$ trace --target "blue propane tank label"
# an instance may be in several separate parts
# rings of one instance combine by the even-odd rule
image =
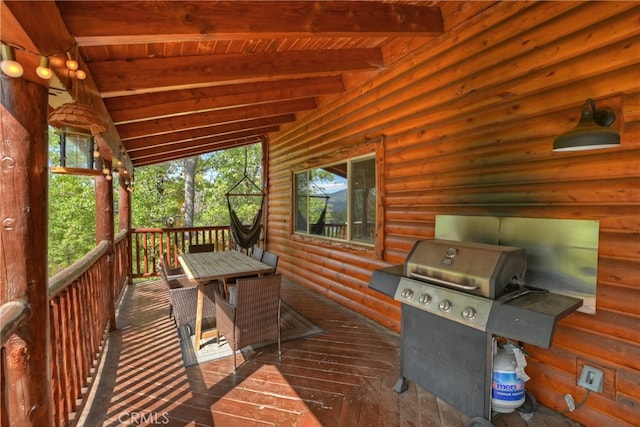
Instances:
[[[516,373],[512,371],[511,372],[497,371],[493,370],[492,393],[492,398],[507,402],[512,401],[517,401],[522,400],[525,396],[525,389],[524,382],[519,378],[518,378]]]

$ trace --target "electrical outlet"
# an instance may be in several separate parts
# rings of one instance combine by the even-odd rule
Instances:
[[[582,387],[589,390],[599,393],[603,391],[604,374],[602,370],[589,365],[583,365],[582,371],[578,380],[578,386]]]
[[[611,400],[616,400],[617,396],[617,370],[603,364],[601,364],[594,360],[589,360],[578,358],[576,361],[576,368],[575,372],[576,378],[576,384],[581,376],[584,366],[587,365],[602,371],[604,376],[603,381],[603,388],[602,392],[599,392],[602,397],[605,397]]]

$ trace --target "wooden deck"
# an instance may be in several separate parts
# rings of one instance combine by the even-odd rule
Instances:
[[[158,425],[179,426],[367,426],[467,426],[468,418],[411,382],[407,391],[399,395],[391,389],[399,374],[399,336],[286,279],[282,288],[283,299],[297,310],[324,328],[327,332],[312,337],[283,343],[283,356],[279,361],[275,346],[266,347],[240,366],[234,376],[231,357],[186,369],[182,363],[177,332],[168,315],[168,294],[160,280],[130,286],[126,291],[118,315],[118,329],[111,334],[100,375],[91,393],[93,397],[77,423],[86,426]],[[515,412],[493,420],[496,426],[523,427],[565,427],[578,425],[563,417],[536,413],[531,420],[525,421]]]

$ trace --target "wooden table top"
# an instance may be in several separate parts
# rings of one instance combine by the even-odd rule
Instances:
[[[189,279],[195,281],[210,281],[216,279],[223,279],[248,275],[268,273],[274,271],[272,267],[253,258],[237,251],[220,251],[218,252],[188,253],[179,255],[179,261]]]

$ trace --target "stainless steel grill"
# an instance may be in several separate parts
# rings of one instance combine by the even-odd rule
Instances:
[[[401,375],[394,388],[399,394],[407,389],[406,379],[411,380],[471,417],[491,418],[491,377],[494,336],[500,336],[549,348],[556,321],[581,307],[582,300],[549,293],[539,289],[527,289],[524,281],[527,262],[526,249],[499,245],[432,239],[417,242],[402,266],[395,266],[375,271],[368,286],[389,296],[402,303],[402,324]]]
[[[395,299],[403,303],[465,325],[485,331],[494,299],[505,294],[511,285],[516,291],[523,286],[526,267],[526,253],[524,249],[513,247],[433,239],[421,241],[416,244],[405,262],[404,274],[394,295]]]
[[[526,253],[525,249],[507,246],[433,239],[420,241],[416,243],[405,263],[405,276],[475,295],[493,299],[503,295],[508,285],[524,286],[524,276],[526,268]]]

